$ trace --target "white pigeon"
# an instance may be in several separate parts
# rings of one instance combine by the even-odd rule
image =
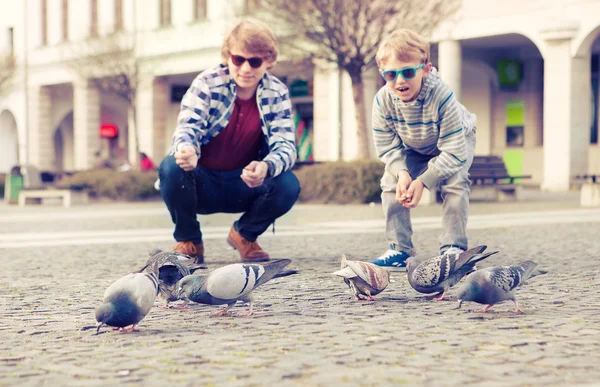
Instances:
[[[344,281],[353,292],[357,300],[365,300],[361,296],[367,296],[367,299],[373,301],[373,296],[379,294],[389,285],[390,273],[381,267],[368,262],[358,261],[349,261],[343,253],[341,259],[341,270],[331,273],[344,278]]]
[[[259,286],[276,277],[292,261],[288,259],[281,259],[262,264],[247,264],[243,263],[231,264],[214,270],[206,275],[188,275],[179,281],[178,290],[180,296],[184,294],[189,300],[199,303],[213,305],[228,304],[225,308],[213,314],[216,315],[224,315],[238,300],[249,303],[249,312],[245,315],[249,316],[253,314],[253,300],[251,292]],[[295,270],[282,275],[296,274]]]

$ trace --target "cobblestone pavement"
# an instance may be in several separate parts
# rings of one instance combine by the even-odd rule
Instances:
[[[289,233],[259,240],[272,256],[293,258],[291,268],[300,269],[300,274],[271,281],[255,291],[255,317],[209,317],[216,307],[195,304],[184,310],[165,310],[154,307],[135,333],[124,334],[107,330],[96,336],[93,312],[110,283],[143,263],[150,247],[170,248],[171,241],[100,244],[1,248],[0,295],[0,385],[36,386],[165,385],[302,385],[485,385],[597,385],[600,375],[600,303],[597,297],[600,286],[600,217],[575,221],[577,214],[564,223],[556,216],[540,224],[511,225],[500,221],[523,207],[498,204],[487,206],[474,205],[472,213],[488,214],[488,224],[469,231],[471,245],[484,244],[502,253],[492,256],[486,264],[509,264],[532,258],[550,273],[533,278],[517,292],[524,314],[513,314],[511,302],[495,306],[492,313],[480,314],[471,312],[479,305],[467,303],[458,311],[455,302],[433,302],[409,288],[404,272],[392,272],[392,284],[374,302],[354,300],[341,279],[328,274],[337,269],[341,252],[351,259],[372,259],[386,248],[383,232],[359,233],[340,226],[339,233]],[[50,232],[146,229],[171,226],[159,204],[130,205],[140,210],[135,216],[119,211],[127,206],[89,206],[73,210],[83,216],[65,217],[63,210],[0,208],[0,236],[22,235],[37,239]],[[382,218],[380,208],[364,206],[298,206],[281,220],[282,229],[294,223],[321,220],[348,222]],[[211,224],[223,235],[206,241],[209,270],[238,260],[237,253],[227,247],[224,238],[232,216],[206,218],[203,224]],[[436,255],[439,228],[416,229],[414,241],[421,257]],[[532,206],[537,212],[523,215],[529,219],[544,215],[543,208],[575,208],[571,203]],[[422,211],[422,216],[440,216],[440,207]],[[246,304],[233,308],[234,315],[246,312]]]

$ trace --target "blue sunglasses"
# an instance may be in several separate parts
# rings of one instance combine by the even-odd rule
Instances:
[[[415,78],[418,69],[424,68],[426,64],[420,64],[419,66],[413,67],[406,67],[402,69],[398,70],[385,70],[381,72],[384,79],[389,82],[396,80],[399,74],[401,75],[403,79],[408,80]]]

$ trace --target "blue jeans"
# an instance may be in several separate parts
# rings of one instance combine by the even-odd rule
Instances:
[[[443,201],[442,233],[439,238],[440,250],[444,250],[450,246],[460,247],[465,251],[468,247],[468,241],[466,233],[470,191],[471,184],[468,171],[472,163],[474,150],[474,140],[472,140],[472,147],[468,147],[468,157],[466,162],[457,173],[444,180],[439,184]],[[410,209],[404,207],[395,200],[396,195],[397,177],[386,171],[381,179],[382,195],[382,205],[386,219],[386,236],[393,249],[406,252],[413,257],[416,253],[412,240],[413,233],[410,216]],[[407,166],[410,174],[414,179],[423,173],[428,168],[428,163],[434,156],[421,154],[411,150],[406,150],[406,156]]]
[[[250,188],[240,179],[241,169],[223,172],[211,170],[199,166],[192,171],[187,172],[177,165],[173,155],[168,155],[159,166],[160,191],[175,226],[174,237],[176,241],[191,241],[196,244],[203,243],[197,214],[230,213],[244,213],[237,222],[237,230],[247,241],[254,241],[277,219],[289,211],[297,200],[300,192],[300,184],[295,175],[289,170],[273,178],[266,179],[260,187]]]

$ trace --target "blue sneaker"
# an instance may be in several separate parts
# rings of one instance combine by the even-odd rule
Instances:
[[[379,266],[386,267],[406,268],[406,261],[410,256],[408,253],[391,249],[389,249],[383,254],[372,262],[374,264]]]

